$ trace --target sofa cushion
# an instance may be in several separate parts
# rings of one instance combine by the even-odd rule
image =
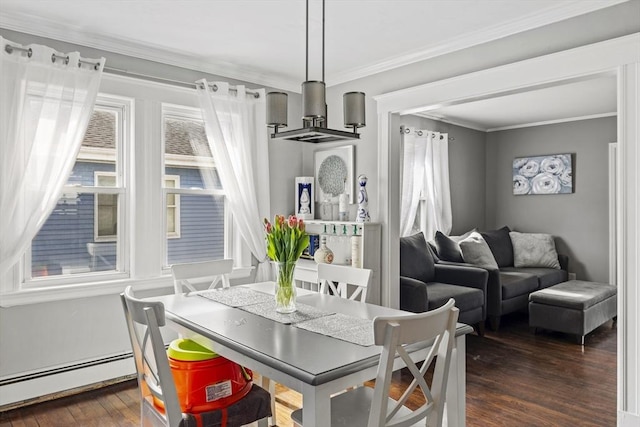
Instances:
[[[509,234],[513,245],[514,261],[513,267],[543,267],[560,269],[560,265],[558,260],[558,256],[552,235],[539,233],[528,233],[510,232]]]
[[[489,247],[479,232],[472,232],[467,238],[459,242],[459,245],[461,249],[464,262],[467,263],[486,268],[498,268],[496,261]]]
[[[564,270],[549,268],[535,267],[537,268],[524,268],[506,267],[500,270],[506,272],[516,272],[528,274],[538,277],[538,289],[543,289],[568,280],[568,273]]]
[[[514,265],[514,255],[513,248],[510,236],[510,229],[506,226],[496,230],[484,231],[480,233],[489,247],[497,263],[498,267],[506,267]]]
[[[431,282],[435,276],[435,272],[434,261],[429,248],[425,240],[422,232],[413,235],[400,238],[400,275],[419,280],[426,283]]]
[[[428,295],[428,304],[429,310],[435,309],[445,304],[450,298],[454,298],[456,306],[462,313],[472,309],[483,306],[484,302],[484,293],[478,289],[436,282],[428,283],[427,289]]]
[[[436,231],[435,238],[435,243],[437,250],[437,254],[440,259],[445,261],[458,262],[463,263],[463,259],[460,247],[456,241],[448,236],[439,231]]]
[[[557,285],[552,288],[539,291],[531,294],[529,300],[538,303],[580,310],[585,310],[613,296],[617,294],[617,287],[607,284],[577,280],[572,280]]]
[[[521,272],[506,272],[500,271],[500,281],[502,292],[502,301],[523,295],[526,295],[538,289],[538,279],[536,276]]]

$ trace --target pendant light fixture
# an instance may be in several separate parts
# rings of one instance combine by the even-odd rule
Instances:
[[[352,127],[352,132],[329,129],[327,123],[326,87],[324,81],[324,56],[325,0],[322,0],[322,81],[309,80],[309,0],[306,0],[306,71],[305,80],[302,84],[302,98],[303,112],[302,116],[303,128],[282,132],[278,129],[287,126],[287,94],[283,92],[270,92],[266,94],[267,125],[274,128],[274,133],[270,134],[273,139],[282,139],[316,143],[360,139],[357,129],[365,126],[365,94],[361,92],[348,92],[343,95],[344,127]]]

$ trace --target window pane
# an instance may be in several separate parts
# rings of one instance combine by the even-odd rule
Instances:
[[[97,106],[92,114],[88,127],[66,188],[58,203],[36,237],[32,240],[31,261],[30,269],[32,277],[67,275],[104,271],[113,271],[117,270],[118,219],[118,194],[101,194],[99,188],[117,188],[119,181],[117,174],[117,153],[120,145],[118,128],[121,117],[121,109],[114,109],[104,106]],[[83,191],[81,187],[96,187],[97,193]]]
[[[167,239],[167,264],[170,265],[175,263],[211,260],[224,258],[224,197],[220,196],[198,195],[184,195],[180,196],[180,206],[179,210],[181,230],[179,238]]]
[[[180,175],[180,188],[204,188],[207,182],[207,188],[216,189],[222,189],[217,172],[214,167],[214,161],[206,137],[204,126],[201,122],[178,118],[165,117],[164,122],[165,152],[165,175]]]
[[[98,194],[97,197],[98,202],[97,217],[97,237],[110,237],[115,238],[117,234],[117,227],[118,209],[117,204],[118,196],[111,194]]]
[[[117,263],[116,254],[116,241],[108,242],[95,242],[94,237],[94,209],[95,197],[101,197],[105,195],[96,195],[89,193],[65,193],[60,199],[54,210],[32,242],[31,272],[33,277],[83,273],[95,271],[109,271],[116,270]],[[117,240],[117,229],[108,229],[108,234]],[[106,195],[115,199],[115,205],[117,210],[117,195]]]
[[[67,185],[100,186],[116,186],[116,180],[115,175],[110,178],[100,178],[99,182],[94,181],[94,171],[110,171],[115,172],[118,143],[118,112],[111,110],[103,110],[96,108],[92,115],[79,153],[74,168]]]

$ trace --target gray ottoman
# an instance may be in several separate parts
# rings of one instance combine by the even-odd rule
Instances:
[[[616,317],[617,313],[617,288],[613,285],[577,280],[571,280],[531,293],[529,297],[529,325],[533,328],[539,328],[578,335],[580,344],[584,345],[584,336],[607,321]]]

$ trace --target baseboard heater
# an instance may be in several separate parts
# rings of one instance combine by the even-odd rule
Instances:
[[[19,407],[92,389],[103,385],[135,378],[135,369],[132,352],[125,353],[37,372],[13,377],[0,380],[0,412]]]

